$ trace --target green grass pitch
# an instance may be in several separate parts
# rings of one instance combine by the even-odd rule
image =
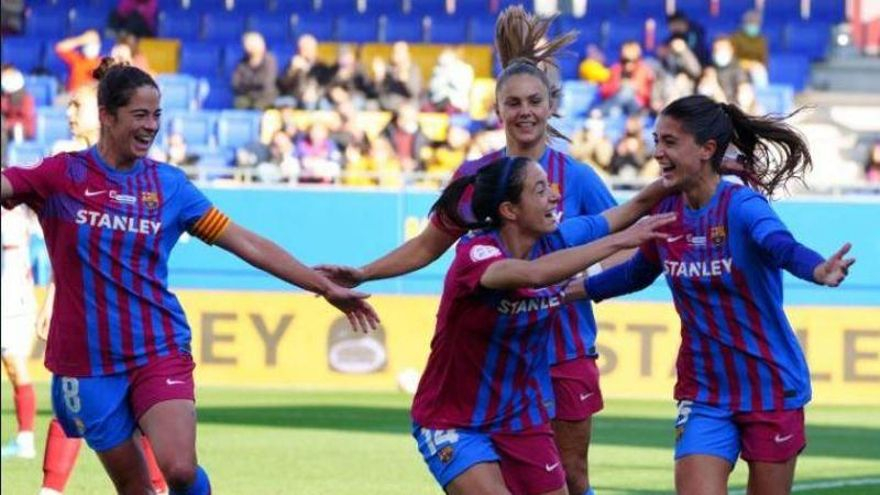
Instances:
[[[442,493],[428,473],[410,435],[409,396],[396,393],[326,392],[291,390],[200,387],[198,391],[198,450],[201,463],[207,468],[217,495],[248,494],[314,494],[405,495]],[[591,459],[592,481],[599,494],[671,494],[673,483],[671,453],[675,410],[672,403],[608,399],[605,410],[595,418]],[[836,407],[808,407],[807,414],[809,444],[798,465],[795,491],[813,494],[880,494],[880,414],[875,406]],[[47,387],[40,384],[37,430],[38,459],[29,461],[15,459],[3,460],[0,486],[4,495],[37,494],[41,476],[41,456],[49,414]],[[66,493],[70,495],[112,494],[112,485],[92,452],[84,448]],[[2,387],[2,438],[6,442],[16,431],[10,386],[5,380]],[[732,491],[742,493],[745,481],[745,468],[741,461],[732,475]]]

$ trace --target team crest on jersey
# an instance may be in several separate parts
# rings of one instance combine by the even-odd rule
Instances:
[[[477,262],[496,257],[501,255],[501,251],[497,247],[493,246],[485,245],[476,245],[471,248],[469,255],[472,261]]]
[[[725,240],[726,236],[726,229],[724,225],[710,227],[710,238],[713,244],[717,246],[723,244]]]
[[[147,209],[156,209],[159,205],[159,200],[157,192],[153,191],[145,191],[141,193],[141,201]]]
[[[448,445],[444,447],[438,451],[438,456],[442,463],[446,464],[450,462],[453,456],[454,451],[453,447]]]

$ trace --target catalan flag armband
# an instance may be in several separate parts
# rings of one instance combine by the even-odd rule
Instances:
[[[222,234],[230,223],[230,218],[224,214],[220,212],[217,208],[212,206],[190,229],[190,233],[208,244],[213,244]]]

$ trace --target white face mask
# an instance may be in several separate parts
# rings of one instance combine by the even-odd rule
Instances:
[[[733,58],[733,53],[728,51],[724,51],[722,52],[716,52],[713,54],[713,58],[716,64],[721,67],[724,67],[730,64]]]
[[[90,43],[82,46],[82,52],[85,57],[90,58],[95,58],[100,55],[101,45],[97,43]]]
[[[4,72],[0,81],[0,85],[2,85],[3,92],[12,93],[19,91],[24,87],[25,82],[22,73],[17,70],[9,70]]]

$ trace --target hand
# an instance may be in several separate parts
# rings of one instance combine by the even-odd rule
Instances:
[[[635,248],[648,241],[654,239],[664,239],[668,237],[667,233],[658,231],[658,229],[671,223],[676,220],[676,213],[662,213],[664,214],[653,215],[645,217],[627,229],[615,235],[620,243],[622,248]]]
[[[845,279],[848,274],[849,267],[856,261],[854,257],[845,259],[843,257],[851,248],[851,244],[846,242],[837,252],[815,268],[813,275],[814,281],[819,284],[831,287],[836,287]]]
[[[323,296],[327,302],[334,306],[345,314],[353,329],[357,332],[368,332],[368,330],[375,330],[380,322],[378,316],[373,307],[365,301],[369,294],[351,290],[334,284],[325,292]]]
[[[680,38],[675,38],[670,43],[670,47],[673,52],[678,53],[682,53],[687,47],[687,46],[684,40]]]
[[[343,265],[336,265],[322,264],[314,267],[315,270],[329,279],[336,284],[344,287],[351,288],[356,287],[366,280],[366,276],[362,269]]]

